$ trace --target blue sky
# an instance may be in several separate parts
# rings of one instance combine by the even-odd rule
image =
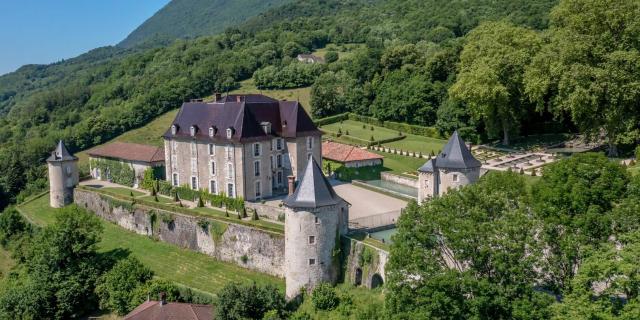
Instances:
[[[0,0],[0,74],[13,71],[25,64],[45,64],[76,56],[91,49],[107,45],[117,44],[139,25],[170,1],[168,0]]]

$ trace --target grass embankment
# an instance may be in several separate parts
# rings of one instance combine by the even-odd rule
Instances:
[[[163,146],[163,140],[161,137],[171,125],[178,111],[178,109],[167,112],[158,117],[144,126],[143,127],[128,131],[105,143],[106,144],[114,142],[125,142],[134,143],[157,146]],[[76,154],[80,160],[80,164],[88,163],[88,156],[85,150]]]
[[[357,287],[347,284],[341,284],[336,287],[337,295],[342,298],[341,305],[336,309],[329,311],[315,310],[310,297],[306,297],[304,301],[298,310],[309,314],[312,319],[322,320],[347,319],[354,319],[354,314],[356,311],[360,313],[367,308],[373,308],[382,309],[384,305],[384,295],[381,288],[373,289],[374,290],[361,287]],[[351,298],[351,305],[346,304],[343,297],[347,296]]]
[[[260,284],[272,284],[284,290],[284,280],[267,275],[248,270],[232,264],[218,261],[206,255],[154,240],[148,237],[136,234],[104,220],[100,220],[104,228],[102,239],[99,245],[99,252],[116,252],[120,250],[127,252],[137,258],[154,271],[156,276],[199,290],[215,295],[224,285],[231,282],[250,283],[254,281]],[[47,225],[54,221],[57,210],[49,207],[48,194],[17,208],[31,221],[39,225]]]
[[[640,174],[640,164],[638,164],[632,167],[629,167],[628,169],[631,174],[635,176],[636,175]]]
[[[367,141],[371,141],[372,136],[374,141],[392,138],[398,136],[398,132],[387,128],[369,125],[353,120],[345,120],[343,121],[330,124],[320,127],[324,131],[336,134],[340,132],[344,135]],[[340,140],[339,136],[336,140]]]
[[[256,87],[252,78],[241,82],[239,88],[230,92],[230,94],[262,94],[278,100],[299,101],[305,110],[311,115],[310,105],[311,87],[307,87],[288,89],[260,90]]]

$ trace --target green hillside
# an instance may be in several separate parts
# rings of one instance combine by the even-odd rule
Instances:
[[[258,14],[286,3],[291,0],[173,0],[147,20],[124,39],[118,46],[128,48],[140,45],[149,45],[166,44],[180,38],[192,38],[205,35],[211,35],[221,32],[226,28],[235,26]]]

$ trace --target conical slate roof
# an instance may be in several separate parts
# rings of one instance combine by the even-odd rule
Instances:
[[[323,174],[319,166],[313,157],[311,157],[296,189],[293,194],[289,195],[283,202],[287,207],[304,208],[316,208],[324,206],[334,205],[338,204],[342,200],[335,192],[329,182]]]
[[[440,154],[435,158],[429,161],[417,170],[424,172],[432,172],[435,164],[438,168],[455,169],[467,169],[481,167],[481,162],[475,158],[467,147],[465,143],[459,136],[457,129],[450,138]]]
[[[47,162],[64,161],[78,160],[78,158],[71,154],[67,149],[62,140],[60,140],[57,145],[54,151],[52,151],[51,155],[47,160]]]

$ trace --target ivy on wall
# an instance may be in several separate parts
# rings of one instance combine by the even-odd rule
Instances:
[[[199,199],[209,202],[211,206],[220,208],[224,207],[230,210],[243,213],[244,215],[245,207],[243,198],[232,198],[223,193],[221,194],[212,194],[207,191],[209,190],[194,190],[186,186],[173,187],[168,181],[161,180],[157,182],[157,192],[163,195],[172,197],[177,193],[179,199],[194,201],[199,201]]]
[[[92,159],[91,162],[92,167],[100,170],[100,179],[104,181],[109,180],[115,183],[133,187],[135,178],[135,173],[132,167],[128,164],[113,160],[103,159]]]

